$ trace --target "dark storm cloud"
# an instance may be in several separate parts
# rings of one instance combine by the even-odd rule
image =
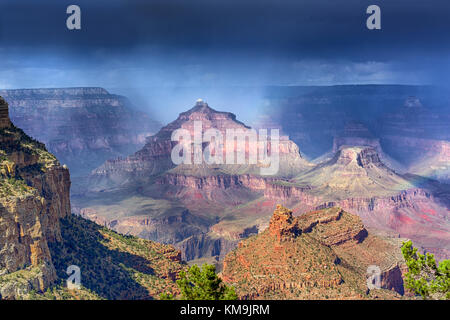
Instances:
[[[0,0],[0,88],[83,86],[102,86],[126,94],[140,95],[141,101],[154,102],[157,91],[148,90],[149,87],[197,87],[172,104],[184,108],[187,99],[210,96],[218,104],[228,105],[222,91],[204,91],[206,87],[280,85],[319,85],[381,83],[412,84],[449,83],[450,63],[450,1],[444,0],[239,0]],[[66,7],[72,4],[80,5],[82,12],[82,31],[69,31],[66,27]],[[366,27],[367,7],[373,4],[380,5],[382,13],[382,30],[369,31]],[[259,104],[256,91],[246,104]],[[158,103],[165,98],[160,96]]]
[[[422,1],[410,0],[370,1],[362,0],[278,0],[168,0],[94,1],[2,0],[0,15],[0,38],[3,46],[30,46],[37,47],[61,46],[66,50],[74,52],[104,48],[115,51],[127,51],[130,47],[146,45],[175,50],[181,49],[196,52],[258,51],[262,54],[280,54],[288,56],[302,55],[315,57],[341,55],[388,58],[390,51],[402,51],[408,48],[424,51],[439,47],[448,47],[450,1],[444,0]],[[65,10],[69,4],[78,4],[82,10],[82,31],[72,32],[65,28]],[[382,9],[382,31],[370,31],[365,28],[366,9],[369,4],[378,4]]]

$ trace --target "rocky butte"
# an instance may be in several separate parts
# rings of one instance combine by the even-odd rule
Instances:
[[[240,242],[237,248],[228,253],[224,261],[222,276],[224,281],[235,286],[238,294],[243,299],[399,299],[404,293],[402,275],[404,264],[399,247],[400,243],[399,239],[383,239],[369,233],[359,218],[336,207],[310,212],[294,218],[291,211],[279,205],[274,212],[268,228],[263,232]],[[381,288],[369,290],[367,286],[367,268],[372,265],[378,266],[381,271]]]
[[[338,206],[361,217],[366,226],[378,231],[387,232],[393,236],[399,236],[412,239],[416,244],[435,254],[441,259],[449,256],[450,234],[450,226],[447,219],[450,195],[448,186],[424,179],[416,176],[399,174],[385,165],[380,158],[377,151],[371,147],[360,146],[356,147],[341,147],[332,159],[319,164],[314,168],[298,176],[283,184],[273,183],[267,186],[264,193],[266,198],[282,200],[281,203],[289,205],[298,213],[331,206]]]
[[[193,108],[180,114],[178,118],[164,127],[155,135],[150,138],[142,149],[124,159],[108,160],[101,166],[93,171],[92,180],[93,185],[106,181],[105,185],[110,187],[112,183],[127,181],[131,178],[139,179],[143,176],[153,176],[168,171],[168,173],[189,173],[189,175],[203,176],[254,173],[258,172],[256,165],[237,165],[209,166],[205,164],[188,166],[183,164],[176,168],[171,159],[171,150],[177,143],[171,140],[172,132],[178,129],[187,129],[194,137],[194,121],[202,122],[202,133],[211,128],[218,129],[224,137],[227,129],[241,129],[244,133],[252,129],[236,119],[235,114],[213,110],[206,102],[199,100]],[[277,176],[290,176],[302,170],[309,165],[300,155],[298,147],[285,136],[280,138],[280,171]],[[251,147],[247,146],[244,151],[247,157]]]
[[[383,150],[380,143],[380,139],[375,137],[366,126],[362,122],[354,121],[348,121],[342,129],[337,132],[333,138],[333,145],[332,150],[317,158],[313,161],[316,163],[324,162],[331,159],[340,149],[348,147],[369,147],[375,149],[381,161],[389,167],[399,173],[407,172],[405,166],[386,154]]]

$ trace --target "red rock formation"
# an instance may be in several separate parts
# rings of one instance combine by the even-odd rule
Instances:
[[[139,151],[125,159],[110,160],[95,170],[91,178],[91,183],[110,177],[111,183],[115,181],[124,180],[130,175],[137,180],[141,176],[156,175],[175,167],[171,160],[172,148],[178,143],[171,141],[172,132],[178,129],[187,129],[194,138],[194,122],[199,120],[202,124],[202,133],[211,128],[218,129],[226,140],[226,130],[233,129],[249,132],[250,128],[236,120],[236,116],[232,113],[215,111],[204,102],[200,101],[189,111],[181,113],[177,119],[161,129],[156,135],[148,138],[146,145]],[[281,167],[284,171],[279,174],[291,175],[295,172],[299,172],[309,165],[300,155],[298,147],[286,137],[280,137],[279,151],[280,155],[280,161],[285,163]],[[214,168],[222,166],[207,166],[202,159],[202,165],[180,165],[175,172],[183,175],[204,176],[215,175]],[[249,172],[259,174],[259,166],[248,164],[249,154],[258,150],[258,146],[245,143],[244,151],[248,167],[243,168],[245,174]],[[234,152],[238,152],[239,144],[234,144]],[[223,151],[223,158],[225,163],[226,142]],[[193,148],[191,148],[191,159],[193,163]],[[232,166],[235,171],[237,166]],[[270,151],[270,141],[268,147]]]
[[[262,233],[239,243],[238,248],[226,255],[222,276],[224,281],[235,286],[240,297],[246,299],[349,299],[398,298],[397,293],[403,294],[401,271],[403,264],[398,243],[394,243],[369,234],[357,216],[349,214],[338,208],[327,209],[308,213],[299,217],[293,217],[290,210],[277,205],[268,229]],[[368,291],[366,281],[366,270],[369,265],[378,265],[381,270],[382,289]]]
[[[282,207],[281,205],[278,205],[270,221],[269,228],[269,234],[274,237],[279,241],[288,237],[296,237],[302,233],[302,228],[301,230],[296,219],[292,215],[292,211]]]

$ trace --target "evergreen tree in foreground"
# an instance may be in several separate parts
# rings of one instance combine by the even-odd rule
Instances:
[[[411,241],[407,241],[402,244],[402,253],[408,267],[408,271],[405,275],[404,279],[407,288],[419,295],[424,299],[450,299],[450,260],[444,260],[437,264],[433,254],[427,253],[424,255],[418,252],[416,248],[413,247]]]
[[[233,287],[225,285],[215,272],[217,267],[204,263],[201,269],[196,265],[191,266],[187,272],[181,271],[180,274],[180,279],[176,281],[181,291],[181,299],[186,300],[237,300],[237,296]],[[173,295],[169,294],[162,294],[160,299],[174,299]]]

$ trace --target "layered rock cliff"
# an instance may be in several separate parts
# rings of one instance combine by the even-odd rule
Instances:
[[[3,299],[14,298],[31,290],[42,291],[56,280],[56,274],[47,243],[62,240],[58,220],[70,214],[70,201],[69,197],[70,183],[69,172],[67,168],[61,166],[54,156],[47,152],[44,145],[27,136],[22,130],[15,127],[9,120],[6,102],[0,98],[1,117],[0,142],[1,163],[0,182],[0,295]]]
[[[145,139],[157,131],[159,124],[144,113],[136,110],[127,98],[112,94],[101,88],[59,88],[55,89],[31,89],[1,90],[0,94],[8,100],[10,107],[11,118],[15,124],[24,130],[26,134],[44,143],[60,162],[68,165],[73,177],[85,175],[108,159],[127,155],[137,150],[145,144]]]
[[[239,297],[246,299],[371,299],[375,298],[392,299],[398,298],[404,292],[401,274],[404,269],[398,242],[385,240],[372,235],[367,231],[359,218],[338,208],[332,208],[308,213],[294,218],[291,211],[278,205],[267,230],[239,243],[238,248],[229,253],[225,258],[222,275],[224,281],[235,286]],[[369,266],[377,266],[380,270],[381,288],[370,290],[367,286],[367,270]]]

